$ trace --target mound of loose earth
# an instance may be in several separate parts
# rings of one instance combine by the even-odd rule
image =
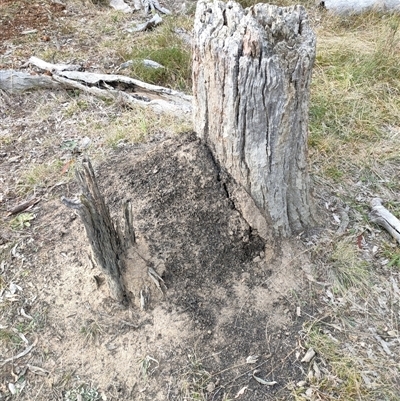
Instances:
[[[31,379],[27,394],[47,397],[47,392],[59,392],[83,382],[91,381],[110,399],[177,400],[191,393],[204,393],[204,399],[221,400],[226,396],[233,398],[242,388],[241,400],[275,399],[285,395],[285,385],[304,376],[296,353],[302,320],[296,311],[295,291],[303,287],[299,256],[301,249],[293,243],[266,244],[247,224],[228,195],[217,166],[207,148],[192,133],[160,139],[123,150],[97,169],[98,180],[112,213],[117,216],[124,200],[132,200],[136,235],[156,267],[161,265],[166,288],[163,296],[156,287],[150,288],[152,296],[148,310],[143,312],[136,308],[122,310],[108,297],[108,288],[93,277],[100,274],[90,260],[87,242],[82,225],[75,215],[58,203],[50,201],[42,216],[48,223],[48,230],[38,241],[44,245],[39,252],[37,284],[40,288],[40,299],[29,312],[47,311],[47,319],[54,324],[43,329],[30,363],[49,370],[51,380]],[[245,361],[250,355],[258,355],[257,362],[250,364]]]

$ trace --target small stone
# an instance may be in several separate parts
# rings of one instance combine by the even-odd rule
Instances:
[[[207,386],[206,390],[208,390],[206,391],[210,393],[213,392],[215,390],[215,386],[216,387],[214,382],[210,382]]]

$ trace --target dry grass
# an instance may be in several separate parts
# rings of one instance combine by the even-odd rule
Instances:
[[[400,16],[368,13],[362,15],[337,17],[316,11],[313,17],[317,23],[317,55],[311,90],[309,147],[312,173],[320,191],[320,198],[329,203],[329,195],[339,197],[349,208],[350,224],[346,235],[340,239],[330,238],[316,248],[317,255],[314,274],[327,284],[324,290],[316,289],[326,306],[320,320],[313,318],[305,327],[305,347],[313,347],[318,354],[310,365],[305,387],[292,391],[295,400],[377,400],[397,400],[399,396],[394,377],[398,376],[398,364],[382,348],[382,340],[390,344],[391,351],[395,352],[399,329],[399,299],[392,285],[399,281],[399,249],[388,236],[368,223],[369,199],[379,195],[393,212],[399,216],[400,128],[400,69],[398,61],[400,46]]]

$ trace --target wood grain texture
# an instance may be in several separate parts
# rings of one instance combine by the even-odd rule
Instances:
[[[110,216],[109,210],[105,203],[104,198],[100,193],[92,166],[89,160],[85,159],[82,164],[82,169],[76,171],[77,178],[82,192],[79,201],[75,202],[64,198],[61,199],[65,205],[78,211],[85,228],[90,243],[94,258],[97,264],[106,277],[110,291],[112,297],[123,305],[127,306],[129,302],[126,292],[123,278],[123,274],[125,269],[124,262],[124,256],[129,247],[135,242],[135,237],[132,225],[132,216],[129,203],[125,205],[124,216],[124,230],[122,231],[119,226],[114,224]]]
[[[310,27],[305,9],[301,5],[283,8],[266,4],[258,4],[245,10],[235,2],[217,2],[211,3],[201,0],[197,6],[194,30],[193,69],[194,122],[196,132],[206,141],[221,165],[251,196],[271,226],[274,233],[288,236],[313,224],[313,209],[307,165],[307,145],[309,88],[316,47],[315,35]]]

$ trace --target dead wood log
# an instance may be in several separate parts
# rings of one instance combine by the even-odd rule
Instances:
[[[82,170],[77,170],[76,174],[82,193],[78,201],[70,200],[62,196],[62,201],[66,206],[77,210],[84,225],[93,253],[95,260],[107,279],[111,295],[117,301],[126,306],[129,302],[123,279],[123,273],[125,269],[123,255],[130,246],[134,244],[135,240],[135,236],[132,224],[132,215],[130,203],[128,201],[124,207],[124,227],[122,231],[118,225],[114,225],[110,216],[109,210],[105,203],[104,198],[100,193],[92,166],[89,160],[85,159],[82,164]]]
[[[0,71],[0,89],[15,93],[27,90],[46,88],[50,89],[75,88],[104,99],[118,100],[129,106],[151,107],[155,112],[168,112],[180,116],[192,113],[192,97],[181,92],[172,89],[150,84],[123,75],[107,74],[101,74],[79,71],[82,66],[74,65],[52,64],[32,56],[27,63],[49,72],[53,76],[41,75],[32,75],[28,73],[9,70]]]
[[[265,4],[258,4],[244,10],[238,3],[200,0],[197,5],[194,29],[193,64],[194,126],[200,137],[204,139],[221,165],[252,197],[275,234],[289,235],[293,232],[300,231],[314,223],[314,213],[307,163],[308,108],[310,79],[316,50],[316,40],[303,6],[281,7]]]
[[[379,198],[374,198],[371,202],[371,207],[372,209],[369,215],[370,221],[381,226],[390,233],[395,240],[400,244],[400,221],[382,205],[382,200]]]
[[[33,56],[32,56],[24,66],[26,67],[30,64],[34,65],[43,70],[46,70],[50,72],[59,71],[82,71],[83,69],[82,65],[74,64],[56,64],[50,63],[40,59],[40,58]]]
[[[61,84],[53,80],[51,77],[43,75],[32,75],[28,73],[10,70],[0,70],[0,90],[4,90],[9,92],[12,94],[28,90],[37,89],[58,89],[63,88]]]
[[[122,75],[93,73],[89,72],[76,71],[76,69],[66,68],[67,66],[48,63],[35,57],[31,57],[28,62],[33,65],[41,69],[51,72],[53,75],[53,81],[57,81],[65,87],[73,87],[103,98],[118,99],[129,105],[138,105],[151,108],[158,112],[171,112],[179,115],[184,114],[190,114],[192,111],[192,97],[181,92],[172,89],[154,85]]]

